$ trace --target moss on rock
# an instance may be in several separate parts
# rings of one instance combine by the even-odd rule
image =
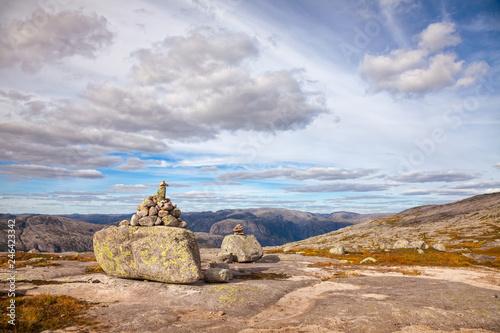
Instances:
[[[201,276],[201,261],[197,242],[193,232],[184,229],[168,227],[124,227],[109,227],[94,234],[94,251],[98,262],[106,273],[119,277],[151,280],[170,283],[193,283],[199,280]]]

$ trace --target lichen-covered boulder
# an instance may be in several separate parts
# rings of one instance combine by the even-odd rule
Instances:
[[[395,249],[404,249],[409,248],[409,241],[405,240],[406,239],[401,239],[396,242],[393,247]]]
[[[210,283],[228,282],[233,277],[232,274],[229,269],[221,268],[208,268],[204,273],[204,278],[205,282]]]
[[[245,234],[241,234],[237,235],[229,235],[224,238],[221,247],[221,253],[231,253],[235,261],[240,262],[254,262],[260,259],[263,255],[263,250],[260,244],[255,237],[256,236]]]
[[[118,277],[150,280],[162,282],[184,284],[193,283],[199,280],[201,276],[201,265],[200,254],[194,233],[185,229],[159,226],[155,227],[130,227],[126,226],[118,227],[113,226],[96,232],[93,239],[96,259],[105,272]]]
[[[446,250],[445,244],[444,246],[442,243],[436,243],[438,244],[434,244],[433,247],[434,249],[438,251],[445,252]]]
[[[345,253],[345,249],[343,245],[336,245],[329,250],[329,251],[331,254],[344,255]]]

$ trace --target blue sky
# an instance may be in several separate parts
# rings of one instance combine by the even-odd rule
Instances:
[[[185,212],[236,208],[275,207],[326,213],[342,210],[364,213],[400,211],[417,205],[447,203],[478,194],[500,192],[500,4],[495,1],[423,1],[401,0],[358,1],[241,1],[83,1],[51,0],[43,1],[1,1],[0,12],[0,212],[57,214],[78,213],[131,213],[146,195],[154,193],[162,179],[169,183],[168,195]]]

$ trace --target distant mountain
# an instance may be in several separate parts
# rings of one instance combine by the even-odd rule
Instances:
[[[331,248],[337,244],[341,244],[348,249],[364,248],[391,247],[397,240],[418,241],[424,241],[429,245],[441,243],[450,248],[459,250],[463,248],[476,248],[480,250],[494,252],[492,249],[500,249],[500,192],[476,196],[460,201],[448,204],[420,206],[409,209],[389,217],[381,218],[353,225],[346,228],[284,245],[289,248]]]
[[[238,224],[243,224],[244,232],[255,236],[263,246],[279,245],[334,231],[354,224],[373,215],[350,213],[317,214],[292,210],[276,208],[254,208],[250,209],[229,209],[212,212],[182,212],[182,218],[188,223],[188,229],[195,232],[201,247],[219,247],[223,236],[233,233],[232,229]],[[0,232],[6,232],[7,220],[16,218],[16,249],[26,251],[36,248],[43,252],[80,251],[92,251],[92,237],[94,232],[110,225],[118,225],[123,219],[130,220],[132,213],[128,214],[75,214],[58,216],[44,215],[24,215],[16,216],[9,214],[0,214]],[[0,251],[5,251],[7,247],[7,236],[0,238]]]
[[[37,215],[21,215],[15,217],[16,245],[15,249],[18,251],[28,251],[32,249],[36,249],[42,252],[56,252],[75,251],[82,252],[93,251],[92,240],[95,232],[106,226],[57,216]],[[14,218],[12,216],[6,219],[0,219],[0,232],[2,235],[0,239],[0,251],[4,252],[8,250],[7,240],[8,219]]]
[[[379,213],[365,214],[361,214],[350,212],[346,212],[343,211],[339,212],[335,212],[328,215],[328,218],[340,222],[344,222],[359,223],[380,218],[388,217],[393,215],[396,213]]]
[[[224,235],[233,233],[232,229],[238,224],[244,225],[244,233],[253,234],[263,246],[278,245],[298,240],[336,230],[354,224],[349,222],[339,222],[326,218],[313,215],[315,214],[298,211],[276,208],[255,208],[251,209],[234,209],[220,210],[215,212],[183,213],[182,217],[188,223],[188,229],[198,232],[207,232],[211,234]]]
[[[136,212],[128,214],[78,214],[62,215],[58,215],[58,216],[81,221],[98,224],[113,225],[117,225],[123,220],[130,220],[131,216]]]

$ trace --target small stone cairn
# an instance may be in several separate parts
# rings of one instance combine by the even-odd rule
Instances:
[[[223,262],[227,263],[240,262],[254,262],[260,259],[263,255],[263,250],[260,244],[255,237],[255,236],[243,233],[243,226],[238,223],[233,230],[234,234],[225,236],[221,246],[221,250],[217,255],[218,259]]]
[[[137,213],[132,216],[130,222],[125,220],[120,223],[120,226],[124,225],[137,226],[145,226],[149,227],[158,226],[165,226],[182,228],[186,228],[187,224],[180,218],[181,214],[181,210],[176,205],[171,203],[170,198],[166,198],[166,188],[168,185],[163,180],[156,194],[151,195],[147,198],[143,200],[142,204],[136,207]]]

